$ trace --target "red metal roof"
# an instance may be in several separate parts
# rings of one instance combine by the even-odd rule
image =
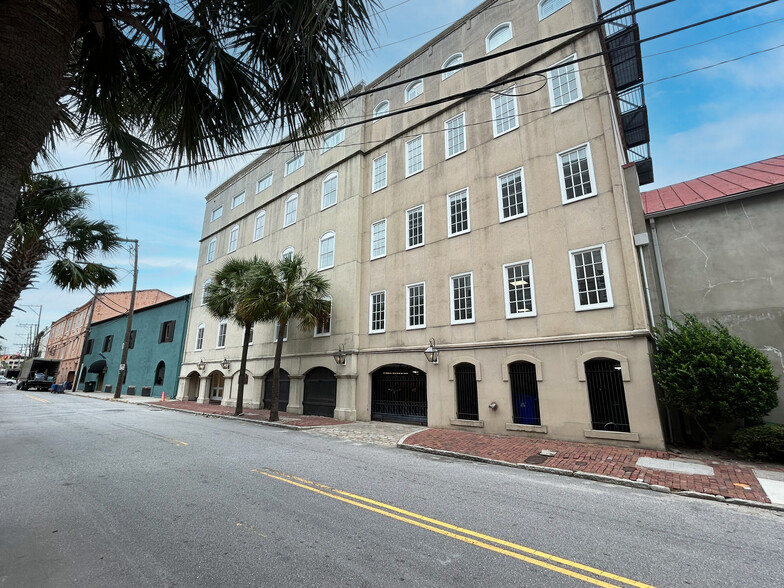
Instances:
[[[644,212],[647,215],[680,208],[764,188],[780,185],[784,188],[784,155],[708,175],[684,182],[641,193]]]

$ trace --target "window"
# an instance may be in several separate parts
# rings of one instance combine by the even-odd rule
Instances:
[[[295,252],[293,247],[288,247],[282,252],[281,257],[281,261],[287,259],[293,259],[294,255]]]
[[[204,282],[203,286],[201,300],[201,305],[205,305],[206,303],[207,296],[208,292],[208,287],[212,280],[208,279]]]
[[[374,120],[389,113],[389,100],[385,100],[381,102],[374,108],[373,113],[374,122],[377,122]]]
[[[513,410],[513,423],[518,424],[541,426],[536,366],[532,363],[524,361],[518,361],[509,364],[508,368]]]
[[[207,256],[206,262],[209,263],[215,259],[215,255],[217,240],[214,236],[210,241],[208,245]]]
[[[424,205],[420,205],[406,211],[406,231],[407,235],[406,246],[406,250],[424,245]]]
[[[278,342],[278,336],[280,329],[280,324],[278,320],[275,320],[274,325],[273,342]],[[283,342],[287,341],[289,329],[289,323],[287,323],[284,330],[283,337]]]
[[[293,193],[285,202],[284,211],[284,221],[283,226],[284,228],[293,224],[296,222],[297,215],[298,195]]]
[[[102,348],[102,352],[106,353],[111,351],[113,340],[113,335],[109,335],[104,338],[104,340]]]
[[[421,135],[405,143],[406,159],[406,177],[408,177],[423,170],[423,136]]]
[[[94,339],[88,339],[86,343],[85,351],[85,355],[88,355],[92,353],[94,344]]]
[[[478,403],[478,395],[476,375],[476,366],[466,362],[455,365],[454,370],[454,376],[456,388],[456,415],[458,419],[465,420],[478,420],[479,416]]]
[[[408,102],[412,100],[423,93],[424,84],[422,80],[419,80],[412,82],[406,87],[405,94],[405,102]]]
[[[468,187],[457,192],[447,195],[447,214],[449,219],[448,230],[448,236],[453,237],[470,231],[469,202]]]
[[[526,205],[523,170],[524,169],[520,168],[515,170],[511,171],[497,177],[497,181],[499,212],[499,221],[503,222],[526,215]]]
[[[450,303],[452,316],[451,324],[455,324],[470,323],[474,322],[474,312],[472,282],[472,272],[467,273],[450,277],[451,283]]]
[[[200,351],[203,349],[203,345],[205,326],[204,324],[200,324],[197,328],[196,334],[195,351]]]
[[[465,124],[465,113],[461,114],[445,122],[445,149],[446,153],[445,158],[449,158],[462,152],[466,151]]]
[[[166,321],[161,324],[159,338],[159,343],[171,342],[174,338],[174,329],[176,321],[170,320],[171,321]]]
[[[495,27],[486,37],[486,52],[489,53],[508,41],[512,39],[513,35],[511,22],[506,22]]]
[[[504,91],[497,94],[492,97],[493,122],[493,127],[494,137],[497,137],[519,127],[517,104],[515,93],[515,86]]]
[[[234,226],[230,231],[228,247],[227,252],[230,253],[237,249],[239,228],[238,226]]]
[[[337,172],[332,172],[325,177],[322,184],[322,197],[321,210],[325,209],[336,204],[337,198],[338,176]]]
[[[332,298],[326,298],[325,301],[328,302],[328,310],[326,314],[317,317],[317,321],[314,331],[314,337],[326,336],[330,335],[331,326]]]
[[[566,203],[596,195],[595,182],[593,177],[592,162],[589,143],[558,154],[560,173],[559,177],[562,194],[562,203]]]
[[[385,332],[385,303],[386,291],[380,291],[370,293],[370,317],[369,334]]]
[[[425,328],[425,282],[406,286],[407,291],[407,295],[406,299],[407,303],[407,329],[418,329]]]
[[[329,134],[324,137],[322,144],[321,150],[321,154],[325,153],[341,143],[345,140],[345,129],[340,129]]]
[[[227,321],[224,320],[219,323],[218,328],[218,333],[216,345],[216,349],[221,349],[225,347],[227,327]]]
[[[387,154],[385,154],[373,160],[372,165],[372,191],[374,192],[387,186]]]
[[[606,260],[604,244],[596,247],[570,251],[570,258],[575,306],[576,311],[612,307],[613,303],[610,282],[605,270]]]
[[[248,345],[252,345],[253,343],[254,334],[255,330],[255,325],[252,323],[249,328]]]
[[[133,349],[135,345],[136,334],[137,330],[132,330],[129,335],[129,344],[128,349]]]
[[[216,220],[222,216],[223,206],[221,205],[213,210],[211,216],[211,222]]]
[[[541,0],[538,4],[538,10],[539,20],[541,21],[570,3],[572,0]]]
[[[271,172],[265,176],[257,182],[257,187],[256,191],[259,193],[268,188],[271,187],[273,180],[273,173]]]
[[[261,211],[255,218],[254,229],[254,241],[258,240],[264,237],[266,215],[265,211]]]
[[[321,270],[328,269],[334,267],[334,257],[335,233],[330,231],[324,234],[321,238],[319,244],[319,258],[318,269]]]
[[[547,75],[551,106],[551,111],[557,110],[582,98],[579,76],[579,71],[575,60],[577,55],[573,55],[558,63],[563,65],[556,69],[549,71]]]
[[[371,260],[386,256],[386,219],[384,219],[371,224]]]
[[[506,318],[515,318],[535,315],[535,308],[531,261],[527,260],[503,265],[506,303]]]
[[[300,168],[304,165],[305,154],[301,153],[285,163],[285,171],[284,175],[286,176],[292,173]]]
[[[245,192],[243,191],[242,193],[237,195],[232,199],[232,203],[231,208],[235,208],[241,204],[245,201]]]
[[[442,69],[455,66],[463,63],[463,53],[456,53],[448,58],[442,65]],[[446,80],[453,75],[459,72],[462,68],[456,69],[446,72],[442,73],[442,80]]]

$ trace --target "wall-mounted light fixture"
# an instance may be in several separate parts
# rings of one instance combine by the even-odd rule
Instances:
[[[224,358],[220,363],[221,367],[225,370],[228,370],[230,367],[230,362],[225,356]]]
[[[439,350],[436,348],[435,343],[433,338],[430,338],[429,347],[423,352],[428,362],[435,364],[438,364],[438,360]]]
[[[346,354],[344,350],[344,344],[339,344],[338,351],[333,354],[333,357],[337,365],[346,365]]]
[[[204,371],[206,367],[206,365],[204,361],[202,360],[200,360],[197,365],[198,370],[200,371]]]

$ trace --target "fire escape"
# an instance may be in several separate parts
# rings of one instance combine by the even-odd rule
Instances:
[[[626,151],[627,161],[636,165],[640,185],[652,183],[654,179],[652,162],[650,152],[650,137],[647,110],[644,97],[642,60],[641,56],[639,28],[634,13],[634,0],[627,0],[616,7],[599,15],[602,20],[615,19],[604,25],[604,38],[619,111],[621,118],[621,124]]]

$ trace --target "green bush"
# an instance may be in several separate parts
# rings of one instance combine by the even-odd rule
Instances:
[[[732,441],[732,447],[738,456],[744,459],[775,461],[784,460],[784,424],[765,424],[738,430],[734,435]]]
[[[722,425],[739,419],[759,419],[778,405],[777,392],[779,381],[768,360],[762,353],[739,338],[730,334],[726,327],[717,322],[710,326],[700,323],[694,315],[685,314],[682,324],[672,320],[674,329],[655,332],[657,349],[654,354],[655,376],[664,395],[662,400],[666,405],[692,417],[704,435],[706,444],[710,446],[712,434]]]

